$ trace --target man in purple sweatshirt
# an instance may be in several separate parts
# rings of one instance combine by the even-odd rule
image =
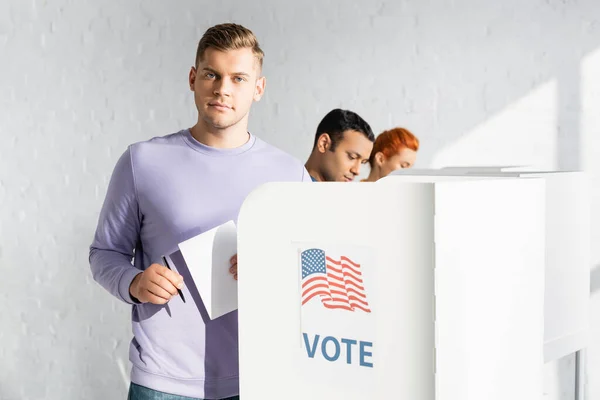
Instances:
[[[93,278],[115,297],[132,306],[132,323],[133,335],[129,355],[132,366],[129,400],[237,399],[239,391],[237,311],[213,320],[204,318],[195,303],[182,276],[162,265],[161,256],[176,251],[178,243],[230,220],[236,220],[243,201],[250,192],[263,183],[277,181],[311,181],[310,176],[300,161],[262,141],[247,131],[249,113],[252,103],[260,100],[265,89],[265,79],[262,75],[263,53],[253,33],[241,25],[221,24],[208,29],[199,42],[195,64],[189,75],[189,85],[194,94],[198,115],[197,123],[191,128],[129,146],[116,164],[101,211],[89,257]],[[237,261],[234,257],[231,279],[237,279]],[[182,290],[186,303],[178,294],[177,289]]]

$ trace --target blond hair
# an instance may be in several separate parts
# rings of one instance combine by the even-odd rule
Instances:
[[[206,49],[211,48],[222,51],[236,50],[250,47],[259,64],[262,69],[264,54],[260,47],[257,39],[253,32],[241,25],[232,23],[223,23],[212,27],[207,30],[200,40],[197,48],[195,64],[196,68],[203,58]]]

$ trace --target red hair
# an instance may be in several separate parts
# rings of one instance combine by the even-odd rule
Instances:
[[[402,149],[407,148],[416,152],[419,148],[419,142],[418,138],[405,128],[399,128],[394,128],[383,132],[378,135],[374,143],[372,151],[368,162],[373,166],[375,154],[381,152],[387,159],[399,153]]]

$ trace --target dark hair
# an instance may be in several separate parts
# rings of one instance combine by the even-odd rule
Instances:
[[[337,145],[343,138],[344,131],[351,130],[360,132],[372,142],[374,142],[375,138],[372,130],[369,124],[357,114],[348,110],[338,109],[334,109],[325,116],[318,125],[313,146],[313,148],[316,146],[318,139],[322,134],[326,133],[330,136],[332,143],[330,150],[334,151]]]

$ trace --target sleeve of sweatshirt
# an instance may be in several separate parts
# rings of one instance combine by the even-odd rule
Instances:
[[[128,304],[136,304],[139,302],[132,298],[129,292],[130,285],[136,275],[142,271],[132,265],[134,250],[140,238],[141,217],[136,189],[131,156],[131,147],[129,147],[118,160],[111,177],[105,199],[102,207],[93,241],[90,247],[89,260],[93,279],[114,296]]]

